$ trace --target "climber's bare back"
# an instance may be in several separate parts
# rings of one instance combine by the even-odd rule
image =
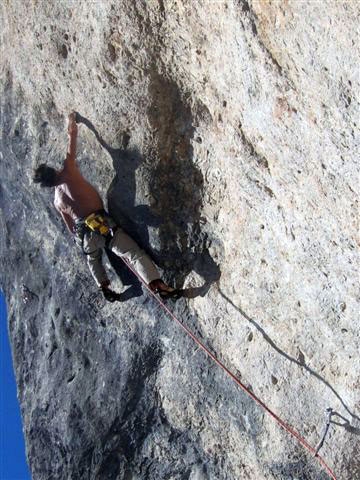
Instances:
[[[103,209],[103,202],[98,192],[82,175],[76,164],[69,166],[65,166],[61,173],[62,183],[55,187],[55,192],[54,205],[59,212],[69,215],[73,221],[75,221],[80,218],[87,216],[93,212]]]

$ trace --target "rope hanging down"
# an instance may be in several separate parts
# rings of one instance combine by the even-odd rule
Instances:
[[[335,474],[327,464],[324,458],[318,454],[317,450],[308,443],[305,438],[292,427],[283,420],[275,413],[231,372],[199,339],[194,335],[190,329],[179,320],[167,306],[148,286],[142,278],[131,266],[125,259],[122,259],[132,273],[137,277],[150,293],[170,316],[192,339],[223,371],[251,398],[260,406],[286,431],[290,434],[306,449],[315,457],[317,458],[322,466],[327,472],[333,480],[337,480]]]

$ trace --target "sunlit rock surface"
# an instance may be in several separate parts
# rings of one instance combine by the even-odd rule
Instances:
[[[30,468],[34,479],[168,479],[177,480],[230,479],[328,479],[320,464],[212,363],[126,271],[120,260],[109,258],[117,270],[112,275],[114,287],[124,291],[124,303],[107,304],[100,298],[84,260],[52,206],[52,194],[31,184],[32,169],[44,161],[60,168],[66,149],[66,115],[75,108],[84,118],[79,130],[78,160],[83,172],[107,200],[110,213],[152,254],[168,282],[194,290],[170,307],[251,390],[314,446],[320,441],[325,423],[325,409],[330,406],[336,412],[321,452],[340,480],[360,478],[360,404],[358,211],[359,93],[359,5],[357,1],[169,1],[86,1],[4,0],[1,5],[2,52],[1,95],[2,108],[1,183],[1,286],[5,290],[9,312],[9,325]]]

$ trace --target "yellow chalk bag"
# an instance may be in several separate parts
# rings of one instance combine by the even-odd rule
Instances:
[[[101,234],[102,235],[107,236],[110,232],[110,228],[106,221],[105,217],[102,214],[98,213],[92,213],[85,219],[85,223],[91,230]]]

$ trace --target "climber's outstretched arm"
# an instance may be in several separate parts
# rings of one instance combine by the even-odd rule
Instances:
[[[72,112],[69,116],[68,129],[69,140],[67,154],[64,165],[64,168],[70,168],[76,165],[76,148],[78,128],[76,122],[76,113]]]

